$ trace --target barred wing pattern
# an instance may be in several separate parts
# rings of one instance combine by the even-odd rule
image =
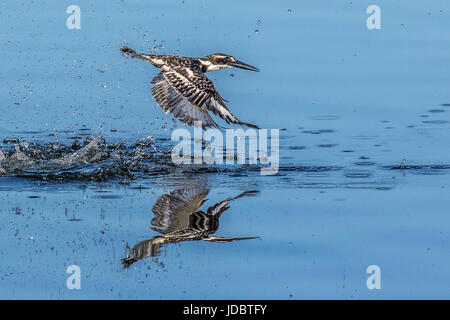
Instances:
[[[148,257],[155,257],[159,255],[161,246],[171,243],[186,241],[198,240],[221,243],[231,242],[241,240],[254,239],[259,237],[221,237],[212,235],[218,230],[220,215],[229,208],[228,205],[234,200],[249,195],[255,195],[258,191],[247,191],[242,193],[237,196],[222,201],[208,208],[207,213],[199,210],[204,203],[209,190],[201,187],[194,186],[190,188],[176,190],[163,195],[158,198],[152,209],[155,216],[152,220],[153,229],[164,234],[161,236],[155,236],[150,239],[139,242],[132,248],[127,247],[126,257],[120,260],[125,268],[127,268],[138,261]]]
[[[251,189],[250,191],[246,191],[234,197],[229,198],[218,203],[212,206],[207,209],[207,214],[213,216],[219,216],[230,207],[227,206],[233,201],[242,197],[247,196],[251,196],[255,195],[259,192]]]
[[[161,72],[150,82],[154,85],[151,90],[153,96],[157,103],[166,113],[170,113],[183,122],[190,125],[200,122],[203,128],[212,127],[218,128],[219,126],[209,115],[208,110],[219,116],[228,123],[244,125],[254,128],[258,128],[257,126],[243,122],[236,118],[229,110],[226,106],[223,99],[215,88],[213,83],[202,72],[195,72],[185,67],[178,67],[171,70]]]
[[[195,125],[195,122],[201,122],[202,128],[211,127],[218,127],[214,120],[213,120],[204,106],[197,106],[191,102],[193,94],[195,91],[195,87],[189,81],[177,83],[178,88],[181,92],[177,91],[167,80],[166,73],[171,74],[172,70],[166,72],[162,71],[150,82],[154,85],[151,90],[153,96],[157,103],[166,113],[170,113],[187,125]]]
[[[151,222],[153,226],[152,229],[165,234],[184,229],[189,227],[191,214],[199,210],[209,192],[208,189],[193,186],[193,188],[176,190],[172,192],[160,196],[154,205],[152,209],[154,216]]]

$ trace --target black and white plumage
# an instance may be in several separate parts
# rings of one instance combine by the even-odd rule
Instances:
[[[242,193],[237,196],[219,202],[208,208],[206,212],[199,210],[206,200],[209,190],[201,187],[194,186],[190,188],[180,189],[170,192],[159,197],[153,206],[152,210],[154,217],[151,222],[152,229],[162,234],[162,236],[156,236],[138,243],[132,248],[128,248],[127,257],[121,260],[125,269],[135,262],[143,259],[147,257],[154,257],[158,256],[162,245],[184,241],[200,240],[205,241],[222,243],[248,239],[254,239],[258,237],[242,237],[236,238],[212,236],[219,228],[219,221],[221,214],[227,210],[231,202],[239,198],[250,195],[254,195],[258,191],[247,191]]]
[[[232,114],[225,104],[225,101],[216,89],[213,82],[205,76],[205,72],[226,68],[236,67],[248,70],[259,71],[259,69],[239,61],[231,56],[217,53],[203,58],[194,58],[152,54],[146,54],[138,53],[127,47],[122,47],[121,51],[134,57],[149,61],[155,66],[163,70],[150,82],[154,85],[151,92],[158,105],[167,113],[173,114],[176,118],[187,125],[201,126],[202,128],[213,127],[218,128],[219,126],[212,118],[208,111],[210,111],[223,119],[228,123],[243,125],[253,128],[259,128],[255,125],[241,121]]]

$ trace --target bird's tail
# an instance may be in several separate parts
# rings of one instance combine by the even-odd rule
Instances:
[[[137,52],[130,48],[126,46],[122,46],[120,49],[120,51],[126,54],[133,55],[131,56],[136,56],[137,54]]]
[[[152,61],[150,60],[158,55],[153,54],[149,54],[139,53],[132,49],[126,46],[122,46],[120,49],[120,51],[133,57],[149,61]]]

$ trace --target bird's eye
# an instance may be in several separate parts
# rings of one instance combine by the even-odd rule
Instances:
[[[224,59],[223,57],[223,62],[226,63],[228,63],[230,59],[228,58],[230,57],[225,57]]]

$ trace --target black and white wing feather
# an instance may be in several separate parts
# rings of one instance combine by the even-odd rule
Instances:
[[[167,113],[173,114],[179,120],[188,125],[195,125],[200,122],[202,128],[213,127],[217,128],[218,126],[209,114],[206,108],[198,102],[196,103],[201,97],[200,92],[187,78],[179,76],[173,71],[162,71],[150,82],[154,85],[151,90],[153,96],[159,106]]]
[[[233,123],[248,126],[254,128],[258,128],[257,126],[243,122],[236,118],[229,110],[226,106],[223,99],[215,88],[213,82],[206,77],[203,73],[194,71],[186,67],[178,67],[171,70],[160,72],[152,81],[152,94],[158,104],[166,113],[170,113],[183,122],[190,125],[200,122],[203,128],[210,127],[219,127],[211,117],[208,112],[208,110],[221,117],[228,123]]]
[[[190,223],[189,219],[191,214],[199,210],[204,201],[206,196],[210,191],[207,189],[193,186],[192,188],[180,189],[160,196],[154,205],[152,209],[154,216],[151,223],[153,225],[152,229],[165,234],[184,229],[188,227]]]
[[[207,214],[210,215],[215,216],[219,216],[230,207],[227,206],[233,201],[237,199],[241,198],[245,196],[250,196],[254,195],[258,193],[258,191],[254,191],[253,190],[249,191],[246,191],[234,197],[229,198],[218,203],[212,206],[207,209]]]

